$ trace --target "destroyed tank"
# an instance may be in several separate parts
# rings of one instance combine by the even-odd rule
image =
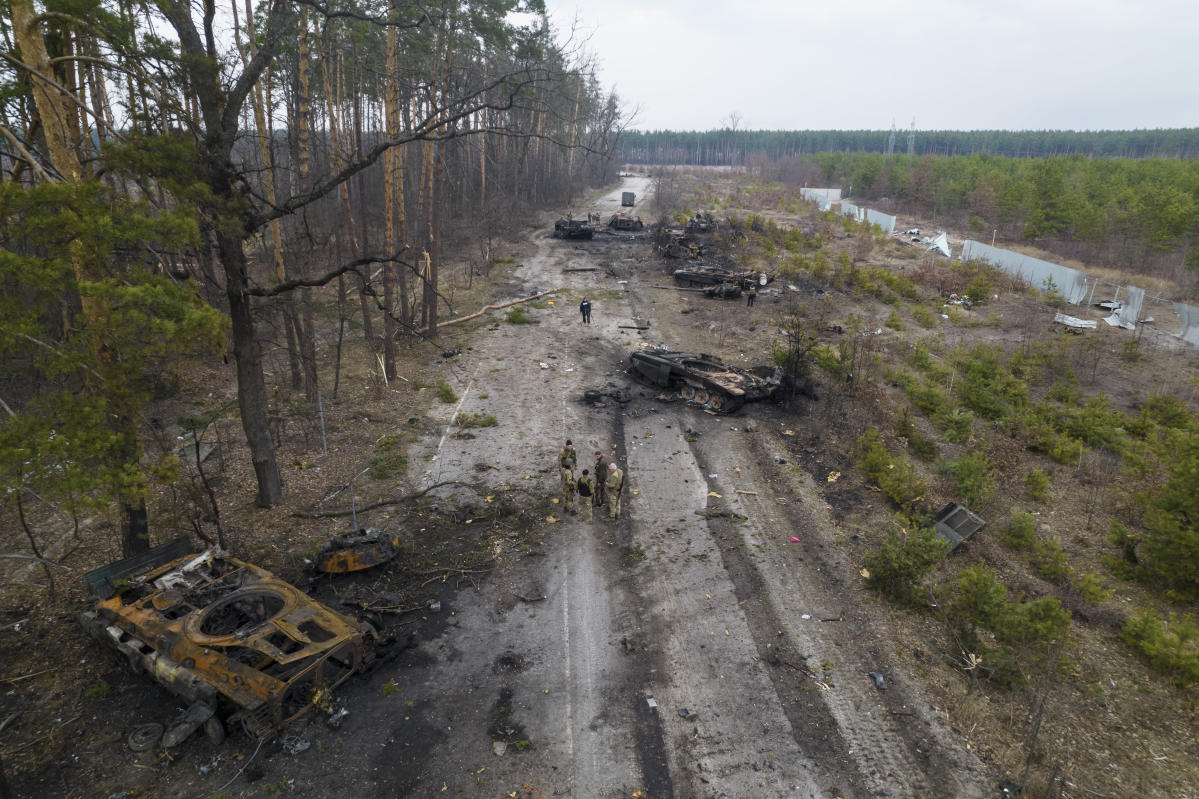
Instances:
[[[374,656],[375,629],[328,608],[265,569],[232,557],[215,546],[197,554],[186,540],[181,539],[90,572],[84,576],[93,606],[79,617],[84,629],[190,705],[184,720],[162,735],[162,747],[171,748],[201,726],[214,741],[224,740],[223,719],[262,739],[316,707],[330,704],[333,690],[354,674],[363,672]]]
[[[553,238],[572,239],[592,239],[594,234],[594,228],[588,220],[568,218],[556,220],[553,233]]]
[[[630,356],[631,372],[639,380],[673,394],[678,398],[721,414],[733,413],[745,403],[771,397],[782,383],[782,372],[776,367],[755,367],[747,369],[731,365],[711,355],[674,352],[666,350],[651,349],[634,351]]]
[[[615,230],[630,230],[639,231],[644,228],[644,224],[639,217],[632,217],[619,213],[611,216],[607,224],[608,227]]]

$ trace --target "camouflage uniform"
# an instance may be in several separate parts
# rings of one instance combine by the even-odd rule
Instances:
[[[583,470],[583,474],[578,478],[577,483],[579,497],[578,508],[578,513],[580,520],[587,522],[591,522],[593,517],[593,498],[595,493],[594,482],[588,472],[588,470]]]
[[[562,488],[562,501],[564,508],[564,512],[568,511],[572,513],[577,513],[576,500],[576,481],[574,475],[573,462],[568,462],[572,465],[561,468]]]
[[[609,514],[609,519],[618,519],[621,507],[621,495],[624,479],[624,473],[614,464],[610,464],[609,471],[609,475],[606,481],[606,490],[608,502]]]
[[[596,457],[593,475],[594,474],[596,483],[593,504],[598,507],[603,507],[607,501],[606,485],[605,481],[608,474],[608,462],[603,453],[596,451]]]
[[[576,512],[576,480],[574,472],[576,461],[576,453],[569,441],[558,453],[558,466],[561,480],[562,498],[565,511]]]

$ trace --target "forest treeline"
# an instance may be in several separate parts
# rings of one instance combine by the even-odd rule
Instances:
[[[619,156],[625,163],[712,166],[745,166],[755,158],[777,160],[821,153],[888,153],[909,154],[909,130],[811,130],[789,131],[743,130],[728,128],[706,131],[630,131],[622,138]],[[982,154],[1015,158],[1035,158],[1077,155],[1093,158],[1168,158],[1189,159],[1199,157],[1199,128],[1116,131],[1021,131],[999,130],[973,131],[915,131],[911,139],[911,155],[960,156]]]
[[[1015,159],[984,155],[949,157],[887,157],[877,154],[825,153],[758,165],[764,173],[793,182],[841,188],[852,198],[881,208],[959,224],[987,241],[996,230],[1004,239],[1033,241],[1049,250],[1094,264],[1120,267],[1189,282],[1185,267],[1199,269],[1199,161],[1172,159],[1090,159],[1079,156],[1051,158]]]
[[[435,339],[440,318],[452,310],[452,288],[483,274],[491,262],[490,244],[530,207],[561,203],[614,176],[612,154],[625,120],[618,97],[600,87],[587,56],[561,48],[540,0],[435,0],[419,3],[352,0],[331,5],[292,0],[267,3],[160,0],[141,6],[110,0],[11,0],[0,24],[5,56],[0,68],[0,502],[18,517],[36,555],[37,538],[23,509],[42,502],[75,519],[95,508],[119,507],[124,551],[144,550],[150,539],[146,502],[152,482],[173,480],[170,467],[146,457],[149,402],[178,392],[177,370],[197,354],[231,355],[236,368],[237,406],[257,477],[257,504],[270,507],[284,498],[269,421],[292,396],[312,406],[336,392],[340,372],[317,369],[322,347],[339,352],[352,317],[390,380],[402,339]],[[262,352],[284,341],[290,368],[268,388]],[[197,536],[211,535],[215,503],[195,521]],[[198,435],[219,409],[205,409],[185,424]],[[319,288],[336,287],[336,299],[316,308]],[[318,327],[334,305],[337,319]]]

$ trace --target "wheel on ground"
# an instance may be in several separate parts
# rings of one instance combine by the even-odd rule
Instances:
[[[694,400],[696,396],[696,390],[693,386],[685,385],[680,389],[680,394],[683,399],[690,402]]]
[[[226,738],[226,734],[224,726],[217,716],[213,715],[204,724],[203,729],[206,736],[214,745],[220,745],[224,743]]]
[[[723,395],[718,392],[711,392],[708,403],[711,409],[718,411],[720,411],[725,403],[725,399]]]
[[[164,725],[156,723],[148,723],[135,726],[127,736],[127,745],[130,750],[136,752],[147,751],[158,744],[164,733]]]
[[[709,401],[709,392],[703,389],[698,389],[695,393],[695,402],[701,405],[706,405]]]

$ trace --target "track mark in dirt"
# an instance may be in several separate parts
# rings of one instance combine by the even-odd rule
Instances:
[[[811,763],[826,764],[829,773],[822,775],[826,790],[834,790],[842,795],[852,795],[854,783],[861,784],[862,778],[834,717],[820,695],[822,689],[807,661],[807,655],[788,647],[789,635],[783,635],[784,615],[774,605],[765,587],[763,578],[748,551],[745,535],[735,522],[726,516],[713,516],[708,521],[709,528],[719,545],[719,556],[733,586],[735,596],[743,609],[746,622],[761,661],[770,666],[771,683],[781,708],[791,727],[794,740]],[[704,462],[712,462],[697,441],[691,445],[698,459]]]

